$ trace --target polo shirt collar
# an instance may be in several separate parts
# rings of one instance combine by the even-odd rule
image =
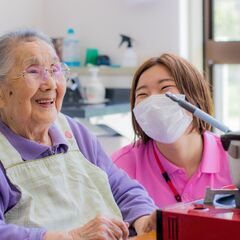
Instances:
[[[51,151],[54,148],[59,148],[59,147],[63,149],[63,152],[67,152],[68,148],[67,142],[64,137],[55,124],[52,124],[52,125],[49,130],[49,133],[51,137],[53,143],[52,147],[37,143],[37,142],[27,139],[15,133],[6,125],[0,120],[0,130],[3,134],[8,140],[11,144],[19,153],[24,160],[31,160],[39,158],[43,153],[47,151]]]
[[[201,171],[201,172],[208,173],[216,173],[220,171],[220,160],[222,156],[220,156],[219,146],[216,138],[213,134],[206,131],[203,133],[203,137],[204,145],[201,163],[200,167]]]
[[[165,171],[170,175],[174,173],[175,172],[181,171],[184,169],[182,168],[181,168],[172,163],[168,160],[165,157],[160,151],[156,151],[160,161],[161,161],[161,163]],[[156,142],[152,140],[152,146],[157,150],[158,148]]]
[[[203,152],[201,161],[200,166],[198,169],[203,173],[216,173],[220,171],[220,162],[221,155],[220,157],[219,147],[217,143],[216,138],[213,134],[208,132],[204,132],[203,135]],[[184,171],[184,169],[175,165],[168,160],[158,151],[157,152],[157,153],[165,171],[170,175],[175,173],[176,172]],[[157,146],[154,140],[153,143],[156,150]]]

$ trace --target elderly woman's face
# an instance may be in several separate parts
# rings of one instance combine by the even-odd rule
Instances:
[[[4,92],[4,103],[1,112],[2,117],[8,125],[14,124],[47,125],[53,122],[56,118],[59,111],[60,111],[66,87],[66,81],[57,81],[48,73],[45,74],[43,82],[41,79],[29,79],[25,76],[16,79],[16,77],[24,71],[31,69],[31,71],[36,71],[33,69],[50,69],[52,65],[57,63],[58,59],[55,52],[50,45],[43,41],[39,40],[37,40],[30,42],[25,42],[17,46],[14,52],[15,56],[15,63],[6,78],[5,82],[1,87]]]

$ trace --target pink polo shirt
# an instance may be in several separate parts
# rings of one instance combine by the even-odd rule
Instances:
[[[227,155],[222,146],[219,137],[210,132],[203,133],[204,145],[203,153],[201,162],[197,170],[189,180],[184,169],[176,166],[170,162],[158,151],[158,156],[165,170],[169,175],[170,178],[181,197],[183,202],[187,202],[203,198],[204,196],[206,187],[219,188],[232,183],[228,164]],[[117,166],[125,170],[132,178],[137,180],[145,187],[157,206],[161,208],[171,204],[177,203],[172,192],[166,182],[161,175],[160,170],[153,153],[153,146],[154,142],[151,140],[146,144],[141,143],[137,146],[127,145],[112,155],[113,160]]]

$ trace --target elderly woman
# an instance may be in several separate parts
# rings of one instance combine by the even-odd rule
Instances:
[[[50,40],[43,34],[33,31],[26,30],[13,32],[6,34],[0,38],[0,193],[0,232],[1,240],[12,239],[24,239],[39,240],[64,239],[68,240],[85,239],[126,239],[128,235],[128,226],[133,226],[138,234],[154,227],[154,212],[155,206],[142,187],[115,166],[103,151],[96,138],[89,133],[81,124],[60,113],[62,103],[66,88],[68,68],[60,63]]]

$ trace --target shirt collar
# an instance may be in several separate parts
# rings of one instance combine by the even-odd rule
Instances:
[[[213,134],[208,132],[204,132],[203,137],[204,145],[201,163],[200,170],[201,168],[201,172],[210,173],[216,173],[220,171],[220,159],[224,156],[221,156],[222,151],[219,151],[219,145],[221,145],[219,138],[215,138],[217,137]]]
[[[220,171],[220,162],[219,162],[221,157],[220,154],[219,147],[218,140],[213,134],[208,132],[204,132],[203,135],[203,152],[199,170],[204,173],[216,173]],[[184,171],[184,169],[180,167],[177,166],[169,161],[158,151],[157,152],[158,156],[165,171],[170,175],[175,173],[176,172]],[[157,146],[154,140],[153,143],[155,147],[157,150]]]
[[[183,171],[184,171],[183,168],[181,168],[172,163],[168,160],[165,157],[160,151],[157,151],[157,154],[165,171],[170,175],[174,173],[174,172]],[[154,144],[155,149],[159,149],[158,148],[155,141],[152,140],[153,144],[152,147]]]
[[[62,148],[65,153],[68,149],[68,147],[67,142],[64,137],[55,124],[52,124],[52,125],[49,130],[49,134],[50,134],[53,145],[52,147],[47,146],[25,138],[15,133],[7,126],[0,120],[0,131],[8,140],[11,144],[19,153],[24,160],[31,160],[39,158],[43,153],[47,151],[51,151],[52,149],[61,148]]]

